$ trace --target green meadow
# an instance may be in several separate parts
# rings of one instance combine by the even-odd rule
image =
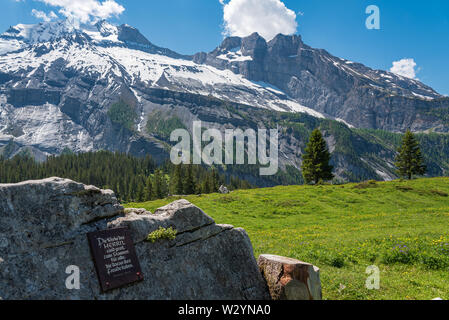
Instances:
[[[183,197],[202,209],[220,224],[230,224],[246,229],[253,244],[255,256],[265,253],[287,256],[311,263],[320,268],[324,299],[334,300],[351,299],[428,300],[438,297],[449,300],[449,178],[434,178],[408,181],[378,182],[367,182],[359,184],[308,186],[283,186],[272,188],[235,191],[227,195],[216,194]],[[368,290],[365,285],[368,275],[365,270],[374,264],[380,268],[380,290]],[[129,203],[126,207],[146,208],[150,212],[179,198],[173,197],[167,199],[142,203]]]

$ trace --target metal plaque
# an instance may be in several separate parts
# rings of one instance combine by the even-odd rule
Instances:
[[[102,291],[105,292],[125,286],[143,280],[143,276],[129,229],[125,228],[111,229],[89,233],[87,235],[93,259]]]

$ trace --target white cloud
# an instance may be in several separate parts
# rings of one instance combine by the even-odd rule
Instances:
[[[114,0],[107,0],[103,1],[95,0],[36,0],[46,4],[52,6],[60,8],[59,13],[67,17],[77,19],[84,23],[94,20],[103,19],[107,19],[114,16],[119,16],[126,9]]]
[[[390,70],[391,72],[401,76],[413,79],[416,79],[416,76],[417,70],[415,69],[417,65],[414,59],[401,59],[401,60],[393,62],[393,66]]]
[[[32,11],[32,15],[39,19],[41,19],[46,22],[48,22],[54,19],[58,18],[58,16],[52,11],[48,14],[42,11],[41,11],[34,9]]]
[[[288,35],[293,34],[297,31],[298,25],[296,19],[297,16],[295,12],[287,8],[283,2],[279,0],[233,0],[227,1],[223,0],[219,0],[223,6],[224,14],[224,34],[227,36],[247,36],[255,32],[257,32],[268,41],[280,33]]]

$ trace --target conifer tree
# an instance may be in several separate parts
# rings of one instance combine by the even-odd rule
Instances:
[[[162,181],[161,172],[160,170],[156,170],[154,174],[153,183],[153,193],[155,198],[157,199],[161,199],[162,197],[162,191],[161,187]]]
[[[211,189],[211,182],[210,175],[207,173],[206,173],[201,186],[201,193],[206,194],[208,194],[212,192]]]
[[[219,182],[219,177],[218,173],[216,169],[213,169],[211,173],[211,183],[210,190],[211,193],[218,192],[219,186],[220,180]]]
[[[184,186],[184,192],[186,195],[195,194],[195,185],[196,185],[193,172],[193,167],[192,165],[188,165],[187,170],[185,177]]]
[[[144,189],[145,196],[145,200],[148,201],[152,200],[153,198],[153,187],[151,177],[149,176],[146,181],[145,190]]]
[[[305,153],[303,157],[302,172],[306,183],[309,184],[311,183],[316,184],[322,181],[327,181],[331,180],[335,177],[332,173],[333,167],[329,164],[331,157],[329,152],[325,141],[319,129],[315,129],[312,133],[308,144],[305,150]]]
[[[395,164],[398,169],[398,174],[402,177],[407,177],[410,181],[413,177],[413,175],[423,175],[426,173],[427,169],[424,163],[420,148],[419,143],[416,139],[411,131],[407,130],[402,142],[402,146],[398,149],[398,153]]]
[[[167,197],[169,194],[169,188],[166,175],[165,175],[163,171],[160,171],[161,175],[161,186],[160,190],[161,194],[160,198],[162,199]]]
[[[172,186],[172,192],[176,195],[182,195],[184,191],[183,184],[182,168],[181,165],[176,165],[174,169],[173,177],[172,177],[171,181],[173,181]]]
[[[138,202],[142,202],[145,201],[145,193],[144,188],[145,188],[144,184],[139,183],[137,187],[137,192],[136,199]]]

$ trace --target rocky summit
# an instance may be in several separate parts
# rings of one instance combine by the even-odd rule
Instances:
[[[153,214],[141,209],[124,210],[118,203],[112,191],[100,189],[59,178],[51,178],[46,180],[25,182],[18,184],[0,185],[0,297],[5,300],[22,299],[144,300],[210,300],[261,300],[270,298],[267,285],[258,268],[248,236],[244,230],[227,225],[217,225],[211,217],[187,201],[180,200],[158,210]],[[101,292],[86,234],[93,231],[113,229],[120,227],[129,227],[144,277],[143,281],[105,293]],[[171,239],[157,238],[147,242],[148,235],[162,228],[171,228],[178,233]],[[67,286],[67,279],[74,268],[79,268],[79,289]]]
[[[324,50],[312,48],[303,42],[301,36],[296,35],[288,36],[280,34],[268,42],[258,34],[254,33],[246,38],[232,37],[225,39],[221,45],[212,52],[196,54],[193,59],[195,62],[233,71],[247,79],[283,93],[297,102],[331,118],[337,119],[357,128],[379,129],[398,132],[402,132],[409,128],[415,131],[423,131],[431,129],[442,132],[447,132],[448,128],[431,110],[437,110],[448,106],[449,100],[417,80],[407,78],[382,70],[374,70],[359,63],[336,57]]]

